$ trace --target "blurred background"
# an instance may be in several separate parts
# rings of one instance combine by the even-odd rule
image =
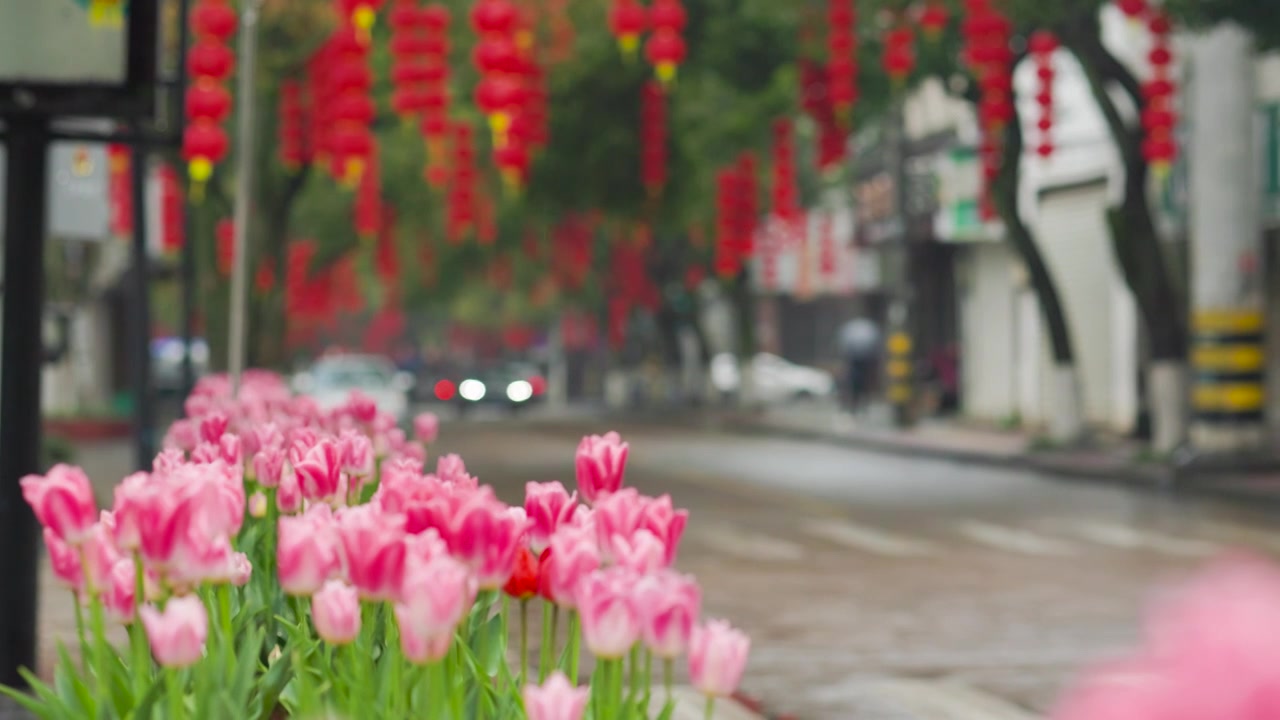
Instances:
[[[242,366],[274,369],[326,407],[359,390],[405,421],[428,409],[450,421],[443,442],[497,487],[570,476],[575,438],[616,427],[633,440],[633,481],[694,511],[684,563],[706,577],[712,609],[740,618],[759,646],[747,682],[765,704],[808,717],[1040,718],[1074,666],[1131,641],[1138,605],[1149,589],[1229,546],[1280,551],[1268,528],[1279,493],[1280,334],[1280,4],[1265,0],[48,0],[0,3],[0,111],[6,245],[0,483],[66,457],[85,464],[103,490],[149,459],[195,380]],[[41,614],[42,638],[62,632],[57,608]]]

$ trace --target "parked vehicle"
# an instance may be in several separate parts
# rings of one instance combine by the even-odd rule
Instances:
[[[415,381],[411,374],[399,371],[389,359],[373,355],[343,354],[323,357],[315,362],[309,369],[294,376],[292,384],[295,392],[311,397],[324,409],[333,409],[348,401],[352,393],[358,391],[374,399],[380,411],[393,415],[401,423],[407,422],[410,412],[410,397]]]
[[[834,396],[837,390],[836,381],[831,373],[821,369],[796,364],[776,355],[768,353],[759,353],[752,358],[753,397],[760,402],[774,404],[804,400],[825,399]],[[726,395],[737,394],[741,388],[741,374],[738,357],[728,353],[722,353],[713,357],[710,369],[711,381],[716,390]]]
[[[542,372],[535,364],[523,362],[502,362],[494,364],[465,370],[447,371],[435,377],[432,389],[436,401],[452,403],[461,414],[480,406],[499,407],[513,413],[538,403],[543,399],[546,383]]]

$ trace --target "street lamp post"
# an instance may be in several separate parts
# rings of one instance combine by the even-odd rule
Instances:
[[[239,110],[236,135],[237,139],[236,166],[236,192],[233,215],[233,268],[231,282],[228,371],[234,390],[238,389],[246,358],[248,228],[254,182],[253,171],[254,167],[253,156],[255,121],[255,90],[254,83],[257,41],[257,27],[263,0],[249,0],[242,11],[238,87]]]

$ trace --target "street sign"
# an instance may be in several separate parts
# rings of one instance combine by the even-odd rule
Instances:
[[[105,239],[109,233],[110,210],[109,193],[109,166],[105,144],[97,143],[73,142],[56,142],[51,145],[50,156],[48,234],[56,238],[98,241]]]
[[[109,117],[149,115],[154,89],[157,47],[157,0],[5,0],[0,3],[0,114],[23,113]]]

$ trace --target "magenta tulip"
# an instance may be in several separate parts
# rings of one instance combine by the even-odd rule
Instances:
[[[278,486],[284,469],[286,454],[283,448],[279,446],[268,446],[259,450],[253,459],[253,471],[259,485],[270,488]]]
[[[529,545],[535,554],[540,554],[547,546],[552,535],[559,526],[569,521],[573,516],[576,506],[577,493],[570,494],[559,481],[542,483],[532,482],[526,483],[526,496],[524,509],[531,523],[529,534]]]
[[[616,492],[622,487],[629,450],[629,444],[622,441],[617,432],[609,432],[603,436],[595,435],[584,437],[578,447],[575,460],[576,478],[580,494],[588,502],[593,504],[610,494]]]
[[[136,566],[132,559],[122,558],[111,568],[109,584],[100,597],[108,616],[115,621],[123,624],[132,622],[135,618],[137,601]]]
[[[655,535],[662,543],[665,550],[664,563],[668,567],[674,563],[680,541],[688,521],[688,510],[675,510],[670,496],[665,494],[646,503],[640,511],[639,527],[647,530]]]
[[[654,534],[644,529],[640,529],[629,538],[616,535],[611,538],[612,555],[615,563],[642,575],[646,575],[666,566],[666,547]]]
[[[46,527],[43,531],[44,540],[55,579],[66,588],[78,594],[82,592],[84,583],[82,563],[79,551],[66,543],[55,534],[50,528]]]
[[[598,568],[601,562],[594,530],[569,525],[562,527],[552,536],[546,556],[546,564],[540,579],[540,594],[563,607],[573,608],[577,605],[576,591],[581,579]]]
[[[318,443],[308,451],[302,461],[293,465],[303,497],[314,502],[332,502],[339,498],[343,460],[342,451],[337,441],[325,440]]]
[[[319,590],[327,580],[336,575],[341,567],[337,531],[331,511],[324,505],[314,505],[303,515],[280,517],[278,524],[277,559],[280,584],[285,593],[297,596],[309,596]]]
[[[32,508],[40,524],[52,530],[61,539],[74,546],[84,541],[99,516],[91,484],[86,474],[80,468],[58,463],[45,476],[29,475],[20,480],[23,497]]]
[[[642,616],[642,634],[645,644],[657,658],[672,659],[686,652],[701,611],[701,590],[694,579],[669,570],[664,570],[655,574],[641,578],[636,587],[636,602]]]
[[[624,657],[640,638],[642,629],[640,613],[634,598],[638,576],[624,568],[611,568],[590,573],[581,579],[577,586],[576,601],[581,618],[584,643],[598,658],[617,659]]]
[[[446,556],[421,565],[414,565],[404,581],[401,598],[394,608],[400,632],[402,651],[411,662],[422,664],[442,659],[450,647],[457,626],[473,602],[476,590],[475,580],[465,566]]]
[[[416,438],[423,443],[429,445],[435,442],[438,438],[439,426],[439,418],[433,413],[427,411],[416,416],[414,420],[414,433]]]
[[[378,601],[394,600],[398,595],[405,568],[404,520],[402,516],[387,514],[374,505],[362,505],[351,508],[344,508],[336,516],[344,566],[349,580],[359,591],[362,599]]]

